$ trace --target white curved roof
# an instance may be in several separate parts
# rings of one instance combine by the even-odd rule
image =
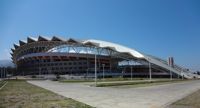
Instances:
[[[83,42],[84,43],[91,42],[92,43],[96,43],[100,46],[98,47],[111,47],[116,48],[114,49],[118,52],[124,53],[128,53],[135,57],[140,58],[144,58],[144,56],[142,54],[135,50],[121,45],[114,43],[104,41],[98,40],[90,39]]]

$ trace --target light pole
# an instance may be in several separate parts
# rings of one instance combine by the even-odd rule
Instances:
[[[131,68],[131,80],[132,80],[132,62],[131,64],[129,59],[128,64],[130,67],[131,65],[130,70]]]
[[[97,69],[96,64],[96,52],[95,54],[95,86],[97,86],[97,70],[96,67]]]
[[[1,78],[3,78],[3,68],[1,68]]]
[[[181,75],[183,81],[183,69],[181,69]]]
[[[1,79],[3,75],[2,68],[0,68],[1,70]]]
[[[6,67],[5,69],[5,78],[7,78],[7,74],[6,76],[7,72]]]
[[[104,79],[104,68],[105,64],[102,64],[103,68],[103,81]]]
[[[41,72],[41,68],[39,66],[39,77],[40,79]]]
[[[50,76],[52,67],[51,66],[47,68],[48,70],[47,75],[47,79],[50,79]]]
[[[152,78],[152,73],[151,73],[151,62],[149,61],[149,77],[150,79],[149,79],[151,81]],[[150,60],[150,59],[149,59]]]
[[[39,60],[39,73],[38,77],[40,78],[41,74],[41,61],[43,60]]]
[[[86,73],[87,71],[86,75],[87,73],[87,79],[88,77],[88,67]]]
[[[178,78],[179,80],[180,76],[178,73]]]
[[[5,68],[3,68],[3,73],[4,71],[3,75],[4,75],[3,77],[5,78],[5,72]]]
[[[170,69],[170,80],[172,80],[172,71]]]
[[[132,64],[131,66],[131,81],[132,79]]]

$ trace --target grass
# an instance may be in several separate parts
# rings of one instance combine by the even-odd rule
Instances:
[[[69,80],[65,79],[63,80],[59,80],[59,82],[68,83],[76,83],[89,82],[94,82],[94,79],[82,79],[78,80],[76,79],[67,79]],[[99,79],[98,77],[97,81],[100,82],[104,82],[117,81],[129,81],[132,79],[130,78],[109,78],[101,79],[103,78]],[[133,78],[133,80],[147,80],[147,78]]]
[[[97,87],[108,87],[110,86],[116,88],[122,88],[139,87],[151,86],[158,85],[167,84],[180,82],[184,81],[188,81],[187,80],[175,79],[171,80],[164,78],[155,78],[151,80],[153,81],[149,81],[148,78],[133,78],[132,80],[129,78],[107,78],[103,79],[97,79]],[[67,80],[59,80],[59,82],[66,83],[79,83],[90,82],[94,82],[94,79],[84,79],[86,80],[82,79],[80,80],[73,79],[69,80],[71,79]],[[94,86],[94,84],[90,85],[93,86]]]
[[[33,85],[28,83],[24,80],[8,80],[8,82],[6,86],[2,89],[0,91],[0,108],[91,108],[91,107],[83,103],[78,102],[69,98],[66,98],[62,96],[56,94],[52,92],[47,90]]]
[[[116,87],[120,86],[127,87],[139,87],[150,86],[157,85],[166,84],[179,82],[184,81],[186,80],[154,80],[150,81],[146,80],[142,80],[140,81],[135,81],[121,82],[110,82],[112,83],[108,82],[110,83],[104,82],[99,82],[97,85],[97,87],[106,87],[111,86],[115,87],[116,85]]]
[[[200,90],[197,91],[193,93],[188,96],[187,96],[184,98],[175,102],[168,106],[168,108],[200,108]]]
[[[160,85],[169,84],[181,82],[185,81],[187,80],[175,80],[171,81],[159,81],[151,82],[141,83],[129,85],[113,86],[110,87],[117,88],[129,88],[142,87],[153,86]]]
[[[0,88],[7,82],[5,81],[0,81]]]
[[[71,79],[73,80],[59,80],[59,82],[66,83],[77,83],[90,82],[94,82],[94,80],[77,80]]]

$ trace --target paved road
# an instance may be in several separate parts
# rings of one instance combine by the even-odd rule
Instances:
[[[162,85],[134,88],[120,88],[98,87],[91,87],[86,84],[78,83],[62,83],[50,81],[28,81],[28,82],[52,91],[56,93],[79,101],[98,108],[113,108],[111,107],[118,108],[158,108],[166,106],[166,105],[179,99],[199,89],[200,89],[200,80],[195,80],[197,81],[192,81],[177,83]]]

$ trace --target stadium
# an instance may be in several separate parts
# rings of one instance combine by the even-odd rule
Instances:
[[[12,52],[11,54],[13,62],[16,66],[19,74],[24,75],[69,75],[87,77],[94,77],[96,71],[98,77],[141,77],[148,78],[155,77],[159,78],[168,77],[185,78],[190,79],[195,77],[189,70],[174,63],[173,57],[170,57],[169,60],[164,60],[157,57],[151,55],[145,54],[139,52],[134,49],[123,46],[115,43],[104,41],[91,39],[85,40],[79,40],[70,38],[68,39],[64,39],[54,36],[50,39],[42,36],[39,36],[37,39],[32,37],[27,37],[27,41],[19,40],[19,44],[14,44],[14,48],[11,48]]]

